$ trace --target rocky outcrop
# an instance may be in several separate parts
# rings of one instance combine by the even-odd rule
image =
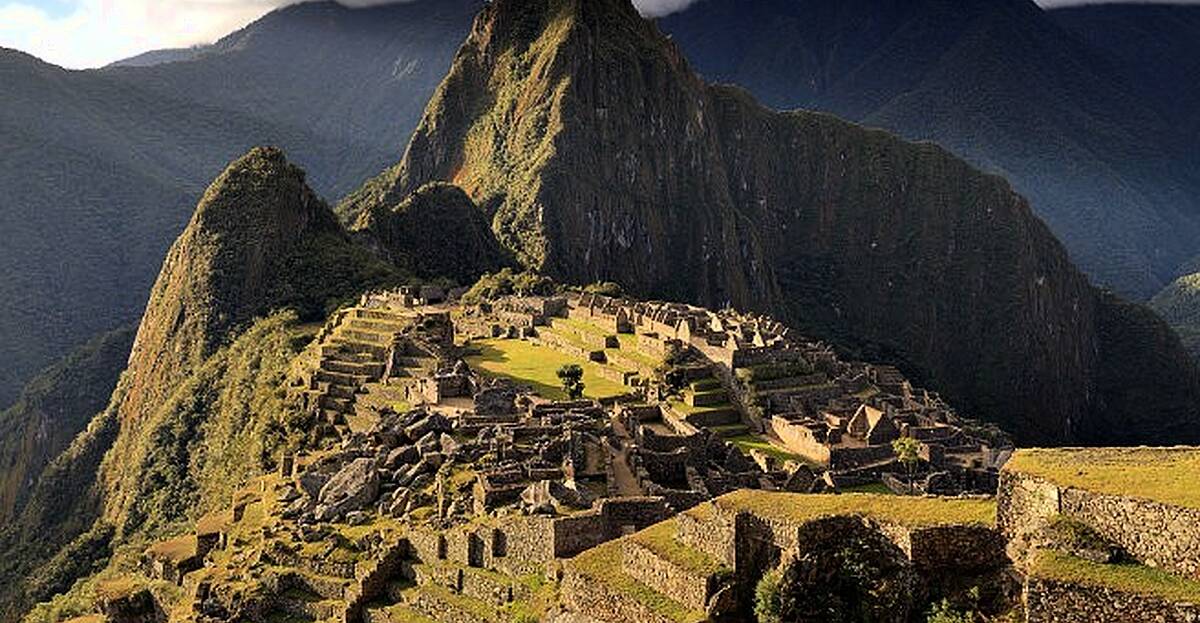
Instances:
[[[481,275],[498,270],[508,264],[506,255],[492,234],[488,217],[462,190],[449,184],[434,183],[421,188],[395,206],[377,207],[361,215],[353,229],[369,244],[392,263],[406,268],[420,278],[447,278],[462,284],[473,284]]]
[[[1143,362],[1153,356],[1126,339],[1129,319],[1109,312],[1116,303],[1098,296],[1040,220],[1002,178],[984,175],[935,145],[910,143],[821,114],[769,112],[740,90],[706,85],[691,72],[678,50],[624,0],[497,0],[483,10],[400,163],[339,205],[343,217],[394,204],[431,181],[454,182],[491,215],[495,235],[521,262],[567,282],[618,281],[634,294],[771,312],[785,321],[869,358],[895,361],[918,381],[941,391],[966,412],[1003,424],[1025,443],[1081,439],[1122,443],[1160,439],[1195,422],[1199,393],[1194,365],[1138,371],[1110,358],[1116,350]],[[1157,407],[1130,429],[1106,425],[1130,417],[1131,396],[1144,396],[1152,386]],[[1165,339],[1154,355],[1176,362],[1180,345]],[[1125,371],[1119,383],[1098,387],[1115,369]]]

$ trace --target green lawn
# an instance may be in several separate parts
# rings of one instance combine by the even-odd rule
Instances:
[[[732,510],[749,510],[764,518],[786,521],[802,522],[823,517],[843,515],[858,515],[911,527],[972,524],[991,526],[995,523],[996,506],[993,500],[912,497],[864,494],[796,494],[750,490],[741,490],[718,498],[714,501],[720,507]]]
[[[1031,570],[1033,576],[1090,586],[1111,588],[1125,592],[1162,598],[1168,601],[1196,603],[1200,601],[1200,583],[1173,575],[1165,571],[1136,564],[1098,564],[1054,551],[1042,550],[1035,556]]]
[[[897,495],[884,484],[880,482],[876,482],[857,486],[841,488],[842,493],[860,493],[880,495]]]
[[[559,400],[567,397],[556,374],[563,365],[574,364],[580,365],[584,369],[585,397],[597,399],[619,396],[629,392],[627,387],[599,376],[600,366],[523,340],[508,340],[496,339],[472,342],[480,351],[480,355],[468,357],[467,361],[474,368],[486,374],[510,379],[531,386],[536,393],[545,398]]]
[[[1185,448],[1097,448],[1093,449],[1030,449],[1017,451],[1004,469],[1042,478],[1061,486],[1068,486],[1098,493],[1138,497],[1200,510],[1200,481],[1195,477],[1200,471],[1200,450]]]

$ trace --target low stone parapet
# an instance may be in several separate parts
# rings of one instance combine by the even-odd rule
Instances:
[[[1190,603],[1174,603],[1163,599],[1105,587],[1040,578],[1028,578],[1026,586],[1025,598],[1027,613],[1027,623],[1086,623],[1113,622],[1194,623],[1200,620],[1200,606]]]

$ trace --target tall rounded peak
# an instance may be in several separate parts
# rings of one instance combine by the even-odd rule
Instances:
[[[257,147],[229,165],[225,170],[208,188],[200,201],[189,229],[212,230],[236,229],[248,232],[277,231],[284,238],[314,225],[323,228],[337,228],[326,205],[307,185],[304,171],[288,161],[282,150],[272,147]]]

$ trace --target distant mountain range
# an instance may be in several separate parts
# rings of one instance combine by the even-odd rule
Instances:
[[[703,76],[744,86],[771,107],[821,109],[916,140],[933,140],[987,170],[1006,176],[1024,194],[1095,282],[1136,298],[1148,298],[1179,274],[1179,267],[1200,251],[1200,191],[1195,128],[1198,100],[1195,8],[1109,5],[1047,12],[1028,0],[703,0],[661,21]]]
[[[24,380],[74,346],[139,316],[159,259],[208,182],[226,163],[255,144],[279,144],[307,171],[314,190],[334,201],[397,159],[482,0],[419,0],[360,10],[320,1],[279,10],[210,46],[150,52],[97,71],[67,72],[15,51],[0,51],[0,134],[7,148],[0,153],[0,267],[6,273],[0,291],[0,404],[11,404]],[[1200,149],[1200,111],[1195,77],[1196,8],[1110,5],[1045,12],[1028,0],[704,0],[659,22],[703,75],[742,85],[771,107],[821,109],[913,138],[934,140],[981,167],[1008,177],[1094,280],[1140,300],[1152,296],[1200,252]]]
[[[320,321],[363,291],[421,278],[465,281],[514,261],[566,283],[617,281],[635,295],[772,313],[854,357],[895,363],[919,383],[942,393],[965,414],[1006,426],[1023,443],[1194,443],[1200,438],[1200,371],[1162,318],[1091,286],[1062,245],[1005,178],[983,172],[935,144],[906,141],[817,111],[778,112],[762,106],[739,87],[711,85],[696,75],[680,49],[626,0],[492,0],[462,34],[465,37],[410,138],[381,149],[395,164],[348,194],[335,208],[318,196],[307,174],[276,149],[255,147],[207,186],[176,242],[166,252],[129,356],[108,405],[51,461],[21,444],[0,445],[0,460],[21,467],[19,483],[5,482],[0,500],[13,520],[0,522],[0,621],[16,620],[35,603],[72,589],[116,552],[225,506],[239,487],[290,449],[309,449],[315,413],[285,409],[286,388],[299,386],[292,366],[310,351]],[[279,84],[266,97],[249,77],[239,85],[244,115],[178,101],[156,126],[120,116],[90,125],[71,96],[157,106],[184,89],[172,80],[201,82],[209,63],[262,62],[296,72],[278,80],[304,81],[302,47],[314,48],[278,15],[317,15],[316,22],[339,34],[346,9],[307,4],[258,22],[225,52],[205,50],[190,61],[72,74],[11,54],[86,145],[170,130],[186,114],[189,124],[228,120],[213,136],[237,137],[237,132],[301,132],[287,140],[315,139],[343,125],[338,107],[375,100],[326,84],[311,106]],[[162,141],[163,155],[122,142],[127,151],[98,152],[118,161],[122,172],[148,171],[145,192],[171,193],[172,176],[199,144]],[[113,377],[94,373],[100,359],[122,358],[129,341],[102,340],[47,376],[50,387],[77,377],[107,387]],[[16,414],[78,428],[85,418],[42,414],[25,406],[0,417],[14,437],[38,437]],[[348,177],[370,165],[369,153],[299,149]],[[80,230],[111,235],[113,213],[93,213],[82,208],[103,204],[88,186],[70,185],[95,203],[80,204]],[[292,59],[240,53],[259,41],[292,41]],[[80,256],[64,243],[42,251],[62,261],[104,263],[105,255]],[[276,125],[256,125],[255,100],[277,105]],[[335,196],[347,183],[328,171],[310,176]],[[378,102],[380,115],[402,117],[411,100]],[[167,228],[172,203],[131,220],[139,226],[154,216]],[[407,24],[432,19],[434,3],[415,10]],[[91,409],[98,402],[27,391]],[[346,83],[399,74],[376,69]],[[300,125],[296,112],[311,109],[310,123]]]
[[[279,144],[310,171],[310,183],[324,196],[339,197],[395,160],[468,29],[479,0],[424,0],[412,3],[352,10],[330,2],[296,5],[275,12],[210,46],[145,55],[114,67],[89,71],[66,71],[16,51],[0,50],[0,220],[0,356],[0,408],[12,403],[21,384],[41,368],[98,333],[137,320],[163,253],[183,226],[205,187],[228,162],[256,144]]]

